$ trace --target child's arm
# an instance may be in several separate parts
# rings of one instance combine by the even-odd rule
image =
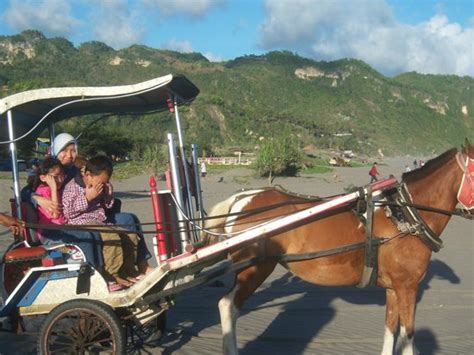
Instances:
[[[57,185],[55,178],[49,175],[47,175],[45,180],[50,189],[50,194],[51,198],[50,198],[53,203],[58,204],[60,203],[59,199],[59,195]],[[52,219],[57,219],[61,217],[61,213],[57,210],[53,210],[52,209],[51,214]]]
[[[54,215],[56,215],[54,210],[50,208],[46,208],[39,204],[37,208],[41,220],[41,216],[44,216],[42,222],[47,223],[64,224],[64,218],[61,212],[58,218]],[[36,190],[36,195],[46,201],[52,202],[52,195],[50,187],[46,185],[40,185]]]

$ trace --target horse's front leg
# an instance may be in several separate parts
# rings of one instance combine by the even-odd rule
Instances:
[[[393,289],[386,289],[386,305],[385,328],[384,342],[383,344],[382,355],[392,355],[394,350],[394,343],[395,335],[398,329],[399,321],[399,313],[398,302],[396,294]]]
[[[417,354],[414,343],[414,326],[416,301],[417,285],[404,285],[396,290],[398,302],[400,319],[400,332],[399,337],[400,343],[400,347],[402,355],[412,355]]]
[[[230,355],[238,354],[236,331],[236,324],[239,312],[245,300],[254,293],[254,292],[272,272],[276,266],[276,262],[270,262],[258,264],[246,269],[237,274],[233,289],[219,301],[219,308],[223,338],[223,354]]]

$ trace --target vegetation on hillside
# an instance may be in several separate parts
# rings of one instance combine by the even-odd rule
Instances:
[[[94,41],[81,44],[78,48],[63,38],[47,38],[38,31],[26,31],[14,36],[0,36],[0,93],[2,97],[16,92],[48,86],[113,85],[131,84],[171,73],[183,73],[201,89],[201,94],[192,105],[181,110],[187,142],[194,142],[209,156],[229,147],[239,147],[252,152],[288,126],[299,147],[312,144],[321,149],[351,150],[362,153],[373,154],[380,150],[387,155],[406,153],[416,154],[438,152],[460,144],[465,136],[474,140],[474,102],[472,98],[474,78],[466,77],[406,73],[393,78],[385,77],[360,60],[346,59],[330,62],[319,62],[285,51],[270,52],[261,56],[250,55],[219,63],[211,63],[200,53],[181,53],[135,45],[117,51],[103,43]],[[58,129],[78,134],[83,131],[80,141],[80,147],[90,153],[98,151],[143,159],[149,147],[164,145],[166,132],[175,130],[172,114],[166,112],[142,117],[108,117],[88,127],[97,117],[72,119],[62,123]],[[100,141],[99,134],[104,134],[106,138]]]

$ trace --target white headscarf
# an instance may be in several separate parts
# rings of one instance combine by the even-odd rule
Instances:
[[[77,150],[77,140],[71,135],[67,133],[61,133],[54,138],[52,148],[52,153],[53,157],[57,157],[60,152],[67,146],[70,144],[74,144]]]

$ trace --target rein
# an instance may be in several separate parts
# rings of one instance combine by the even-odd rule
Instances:
[[[474,220],[474,214],[471,213],[461,208],[457,208],[453,211],[446,210],[432,207],[425,205],[416,204],[407,202],[395,202],[379,201],[374,203],[377,205],[382,206],[406,207],[410,207],[425,211],[446,215],[451,216],[456,216],[471,220]]]

